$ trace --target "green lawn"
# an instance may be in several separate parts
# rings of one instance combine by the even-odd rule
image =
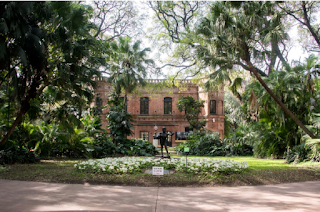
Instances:
[[[232,157],[208,157],[206,158],[211,158],[225,160],[227,159],[232,160],[239,162],[247,161],[249,165],[250,168],[255,169],[278,169],[276,168],[284,169],[288,168],[293,167],[293,165],[287,164],[286,165],[285,160],[275,159],[260,159],[248,156],[244,157],[245,156],[236,156]],[[187,156],[190,158],[195,158],[197,157],[202,158],[202,156]],[[320,167],[320,162],[319,165]]]
[[[151,175],[143,173],[127,174],[114,174],[112,175],[104,173],[90,173],[77,171],[73,166],[78,160],[44,160],[36,164],[13,164],[0,169],[0,179],[7,179],[46,182],[69,183],[84,183],[97,184],[120,185],[143,186],[226,186],[259,185],[306,181],[320,180],[320,163],[314,163],[308,162],[295,165],[291,164],[285,164],[283,160],[259,159],[251,157],[209,157],[216,159],[228,159],[240,162],[247,161],[249,165],[248,169],[240,173],[215,173],[209,174],[205,173],[199,174],[193,174],[181,172],[175,172],[172,174],[161,177],[155,177]],[[188,156],[189,158],[196,156]]]
[[[316,167],[320,168],[320,163],[318,162],[310,162],[310,161],[297,164],[287,164],[284,159],[262,159],[256,158],[249,156],[242,156],[224,157],[220,157],[200,156],[188,156],[188,158],[209,158],[225,160],[227,159],[232,160],[239,162],[247,161],[249,165],[250,168],[255,169],[282,169],[298,167]],[[173,156],[174,158],[178,158],[183,156]]]

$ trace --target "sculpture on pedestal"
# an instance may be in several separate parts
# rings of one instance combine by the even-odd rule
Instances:
[[[169,134],[170,136],[174,135],[174,132],[170,133],[166,132],[166,127],[163,127],[161,133],[154,134],[153,138],[155,139],[159,139],[160,140],[161,150],[161,155],[163,158],[163,146],[165,146],[165,149],[167,153],[168,158],[169,156],[168,150],[167,147],[168,138]]]

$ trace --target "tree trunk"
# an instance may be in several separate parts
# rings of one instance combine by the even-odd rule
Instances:
[[[246,61],[248,66],[250,67],[250,70],[256,77],[261,84],[266,90],[269,94],[277,103],[286,114],[290,116],[301,129],[312,138],[316,138],[311,131],[309,131],[299,119],[287,108],[284,104],[273,92],[266,84],[262,79],[251,63],[250,61]]]
[[[29,91],[28,90],[28,94],[26,97],[21,103],[21,108],[18,114],[17,115],[15,120],[9,129],[8,132],[1,141],[0,144],[1,145],[2,145],[7,142],[8,139],[18,125],[22,117],[29,111],[30,107],[30,100],[39,97],[43,90],[47,85],[48,84],[43,85],[40,89],[36,90],[39,84],[38,82],[34,82],[30,87],[31,87]],[[45,81],[47,81],[46,79]]]
[[[125,91],[124,102],[124,108],[127,112],[127,91]]]
[[[309,18],[311,17],[308,18],[308,16],[306,8],[306,3],[304,0],[302,3],[303,15],[303,17],[305,22],[304,22],[307,27],[317,43],[320,48],[320,40],[317,34],[311,25]]]
[[[316,138],[311,131],[309,131],[299,119],[288,109],[285,105],[273,92],[262,79],[258,72],[251,62],[250,59],[250,54],[249,49],[247,43],[243,42],[242,45],[243,52],[241,56],[240,56],[242,60],[244,60],[249,68],[250,72],[252,72],[256,77],[260,83],[266,90],[269,94],[277,103],[286,114],[292,118],[299,127],[301,127],[302,130],[312,138]]]
[[[8,132],[1,141],[0,144],[1,145],[5,143],[6,143],[6,142],[11,134],[12,134],[14,130],[18,125],[23,115],[25,115],[26,112],[25,112],[21,110],[20,111],[15,120],[8,131]]]

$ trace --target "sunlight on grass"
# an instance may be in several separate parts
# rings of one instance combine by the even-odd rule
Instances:
[[[260,169],[284,169],[292,167],[293,165],[286,164],[284,159],[260,159],[248,156],[249,157],[244,156],[224,157],[219,157],[199,156],[188,156],[189,158],[200,157],[200,158],[203,157],[216,159],[227,160],[225,159],[233,160],[237,162],[241,162],[246,161],[248,162],[249,168]]]
[[[308,161],[306,162],[302,162],[300,163],[295,165],[295,166],[300,167],[319,167],[320,169],[320,163],[318,162],[314,162]]]

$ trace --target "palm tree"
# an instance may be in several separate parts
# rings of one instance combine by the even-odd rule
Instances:
[[[279,42],[284,39],[285,33],[282,33],[281,17],[275,12],[273,3],[269,2],[215,2],[207,18],[203,19],[197,30],[198,36],[202,38],[200,45],[197,45],[198,58],[207,66],[223,68],[236,66],[240,66],[246,70],[251,72],[268,93],[277,103],[286,114],[291,117],[298,126],[311,137],[315,138],[314,134],[306,128],[304,124],[292,113],[275,93],[270,89],[261,76],[267,76],[266,73],[258,68],[257,63],[260,67],[263,65],[267,67],[272,66],[275,54],[282,62],[283,65],[288,71],[290,68],[278,50]],[[272,60],[268,63],[263,63],[270,58]],[[265,35],[269,35],[270,39],[265,39]]]
[[[125,94],[125,102],[124,106],[126,109],[127,103],[127,94],[132,92],[138,85],[144,86],[146,84],[144,80],[147,74],[146,71],[147,65],[155,63],[150,59],[146,59],[146,53],[151,49],[147,48],[140,50],[140,41],[135,42],[131,47],[130,43],[131,39],[128,37],[119,37],[119,41],[115,41],[111,43],[111,53],[109,57],[109,69],[112,73],[108,81],[112,83],[117,94],[120,94],[122,89],[124,90]]]

